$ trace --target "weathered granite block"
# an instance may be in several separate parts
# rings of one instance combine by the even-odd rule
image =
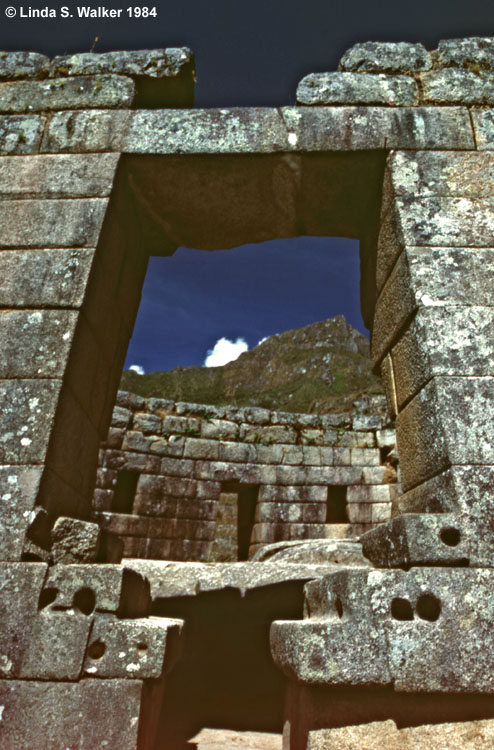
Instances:
[[[61,380],[6,380],[0,382],[0,411],[3,416],[4,431],[0,438],[0,460],[2,464],[15,464],[19,465],[42,464],[45,458],[47,447],[61,386]]]
[[[437,71],[430,71],[421,75],[421,96],[423,101],[443,105],[447,104],[482,105],[492,105],[494,101],[494,75],[488,72],[474,72],[469,70],[450,68]]]
[[[63,377],[78,318],[78,312],[65,310],[10,310],[0,312],[0,337],[2,341],[2,360],[0,364],[0,378],[50,378]]]
[[[100,678],[157,679],[162,675],[164,669],[169,670],[180,654],[180,638],[183,621],[161,618],[125,620],[118,620],[108,615],[96,615],[84,665],[84,674]]]
[[[290,503],[268,502],[259,502],[256,506],[255,522],[260,524],[267,523],[298,523],[302,522],[302,504]],[[321,503],[324,507],[325,513],[325,505]],[[317,519],[324,521],[324,519]]]
[[[80,601],[86,601],[86,611],[92,607],[91,611],[113,613],[122,618],[147,617],[150,604],[149,583],[142,575],[122,565],[108,564],[70,564],[52,566],[49,570],[43,592],[44,606],[50,610],[70,610]]]
[[[4,679],[14,679],[19,673],[24,655],[29,646],[31,628],[38,611],[38,602],[43,584],[47,571],[47,565],[43,563],[0,563],[0,569],[2,585],[0,589],[0,606],[3,613],[3,624],[0,634],[0,676]]]
[[[75,111],[55,112],[47,124],[41,145],[41,151],[47,153],[57,153],[61,152],[80,153],[121,151],[124,139],[132,113],[124,110],[105,110],[89,111]],[[0,118],[0,128],[2,119]]]
[[[9,250],[0,253],[0,274],[2,281],[0,292],[0,305],[7,308],[72,307],[76,308],[82,305],[86,285],[94,254],[94,249],[49,249],[43,250],[32,249],[28,250]]]
[[[76,683],[58,682],[0,681],[0,702],[4,707],[2,719],[2,740],[10,750],[24,750],[29,747],[35,747],[39,750],[52,750],[72,746],[82,750],[93,750],[107,743],[122,750],[136,750],[142,689],[142,682],[134,680],[120,680],[108,681],[86,679]],[[74,721],[75,712],[79,720]]]
[[[419,107],[404,108],[332,106],[322,107],[287,107],[280,109],[295,149],[310,151],[376,149],[402,148],[407,149],[475,149],[473,132],[467,108],[453,107],[449,108]]]
[[[34,78],[41,77],[47,74],[49,67],[50,59],[44,55],[34,52],[12,51],[14,52],[0,52],[0,79],[13,79]]]
[[[234,440],[237,438],[239,430],[239,426],[231,421],[213,418],[209,420],[201,420],[201,437],[207,439],[230,440]]]
[[[439,64],[446,67],[452,66],[463,67],[467,68],[471,65],[478,66],[483,69],[494,69],[494,38],[490,37],[469,37],[470,38],[440,40],[438,44],[437,55]]]
[[[306,684],[345,685],[394,684],[395,690],[410,692],[469,692],[473,685],[482,692],[491,694],[494,689],[490,670],[492,609],[489,592],[493,572],[444,568],[417,568],[410,571],[348,571],[334,574],[306,585],[306,616],[312,618],[297,622],[275,622],[271,627],[271,650],[276,663],[290,677]]]
[[[390,187],[394,196],[434,195],[445,197],[459,197],[491,199],[494,194],[492,175],[494,171],[494,160],[491,154],[472,151],[459,152],[443,151],[396,151],[389,155],[388,160]]]
[[[493,446],[490,437],[492,426],[492,401],[491,396],[493,381],[492,377],[435,377],[410,401],[397,418],[397,435],[403,486],[405,491],[448,468],[452,464],[494,464]]]
[[[350,462],[352,466],[378,466],[381,464],[379,450],[374,448],[351,448],[351,457]]]
[[[20,115],[16,116],[0,116],[0,154],[32,154],[39,151],[45,122],[45,118],[38,115]]]
[[[158,435],[161,433],[162,425],[162,421],[160,417],[154,415],[141,412],[134,413],[132,424],[133,430],[140,431],[145,434]]]
[[[494,111],[490,108],[487,109],[472,109],[472,120],[477,147],[481,151],[488,151],[494,149]]]
[[[232,447],[224,444],[220,444],[214,440],[208,440],[199,438],[195,439],[185,438],[183,458],[217,460],[231,460],[233,461],[248,460],[239,452],[232,451]],[[243,446],[238,446],[234,445],[234,448],[240,448]]]
[[[50,62],[49,77],[68,76],[94,75],[110,73],[125,75],[134,77],[143,76],[156,79],[173,77],[179,74],[185,66],[193,60],[193,54],[191,50],[185,47],[179,48],[167,48],[133,51],[129,50],[100,53],[79,53],[71,55],[57,56]]]
[[[492,301],[492,291],[488,281],[490,270],[494,270],[494,250],[490,248],[432,248],[406,247],[400,255],[377,301],[371,343],[372,358],[374,364],[378,363],[389,348],[408,318],[421,306],[437,309],[448,304],[461,305],[490,305]],[[378,260],[378,272],[383,263]]]
[[[453,514],[409,514],[405,513],[363,535],[362,540],[363,553],[375,567],[392,568],[414,565],[462,566],[470,561],[470,539],[457,515]]]
[[[151,447],[155,439],[152,437],[143,435],[141,431],[127,430],[123,438],[121,447],[123,451],[133,451],[145,453],[151,452]]]
[[[119,158],[118,154],[95,154],[75,155],[61,154],[59,155],[38,155],[27,158],[23,156],[10,156],[2,158],[0,162],[0,198],[35,198],[40,196],[47,198],[106,197],[111,193],[113,178]]]
[[[421,307],[410,325],[392,349],[392,356],[396,382],[396,387],[399,409],[411,398],[433,377],[438,375],[479,376],[492,374],[494,367],[494,341],[491,334],[494,324],[494,311],[492,307],[448,307],[438,309],[433,307]]]
[[[11,114],[15,113],[59,110],[121,108],[131,107],[135,97],[135,86],[132,80],[123,76],[105,75],[98,76],[80,76],[73,78],[63,78],[54,80],[34,81],[25,81],[0,83],[0,112]]]
[[[54,561],[61,564],[82,563],[90,563],[95,561],[99,550],[101,533],[97,524],[72,518],[60,517],[55,521],[51,534],[51,553]]]
[[[369,503],[366,502],[362,503],[351,503],[347,508],[348,521],[351,523],[362,524],[370,524],[377,523],[381,524],[391,518],[391,503]]]
[[[398,75],[392,76],[381,74],[364,75],[359,73],[337,72],[330,73],[315,73],[305,76],[297,86],[297,103],[304,105],[353,104],[380,104],[400,106],[407,106],[418,104],[418,86],[412,77]]]
[[[343,71],[366,72],[403,73],[420,70],[425,70],[431,67],[431,56],[422,44],[414,44],[406,42],[363,42],[354,45],[346,51],[340,61],[339,68]]]
[[[30,636],[25,650],[23,654],[22,663],[17,676],[22,679],[77,681],[80,677],[88,640],[94,619],[76,610],[69,610],[64,612],[41,612],[34,618],[30,628]]]
[[[225,109],[146,111],[139,111],[134,114],[122,148],[125,153],[179,154],[216,153],[252,153],[286,151],[289,144],[287,132],[278,110],[273,108],[233,108]]]
[[[1,248],[31,247],[35,248],[46,247],[83,247],[96,246],[107,206],[107,199],[83,199],[79,200],[20,200],[0,202],[0,221],[4,229],[0,242]]]
[[[18,561],[21,557],[26,532],[32,520],[32,513],[38,492],[42,473],[41,467],[27,466],[0,466],[0,496],[1,502],[0,525],[0,561]]]
[[[388,484],[382,485],[355,485],[347,487],[346,503],[386,503],[391,502],[391,489],[392,485]]]

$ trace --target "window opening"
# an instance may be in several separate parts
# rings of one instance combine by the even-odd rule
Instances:
[[[342,524],[348,522],[347,505],[347,486],[329,486],[328,489],[326,516],[326,524]]]
[[[116,485],[114,490],[111,508],[112,512],[124,514],[132,514],[134,501],[139,477],[139,472],[123,470],[118,473]]]

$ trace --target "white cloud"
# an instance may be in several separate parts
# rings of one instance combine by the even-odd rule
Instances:
[[[243,353],[248,351],[248,344],[244,339],[239,338],[234,342],[226,338],[222,337],[216,343],[212,349],[208,350],[207,355],[204,362],[204,366],[209,367],[215,367],[224,365],[235,360]]]
[[[132,364],[128,369],[135,372],[140,375],[144,375],[145,373],[145,371],[143,367],[139,365],[135,364]]]

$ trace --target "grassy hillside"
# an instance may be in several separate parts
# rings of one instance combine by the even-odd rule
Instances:
[[[331,319],[273,336],[227,365],[213,368],[199,367],[176,368],[166,372],[155,372],[143,375],[130,371],[123,372],[120,388],[148,397],[153,396],[184,401],[221,405],[229,403],[238,406],[249,405],[294,412],[328,412],[345,410],[361,393],[383,393],[380,382],[371,372],[368,340],[348,324],[342,315]]]

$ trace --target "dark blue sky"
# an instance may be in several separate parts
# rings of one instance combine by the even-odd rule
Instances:
[[[379,0],[247,0],[108,0],[0,0],[0,50],[36,50],[51,55],[90,50],[97,36],[96,51],[188,45],[195,52],[197,69],[196,107],[294,104],[297,81],[308,72],[335,70],[342,53],[355,42],[369,40],[420,41],[432,50],[441,38],[477,35],[494,37],[494,4],[483,0]],[[152,259],[127,365],[136,361],[149,369],[201,363],[205,353],[219,336],[245,337],[251,346],[261,337],[343,312],[354,326],[362,327],[358,312],[358,267],[355,248],[341,252],[342,241],[297,239],[288,244],[272,243],[272,247],[253,247],[214,253],[180,251],[171,259]],[[119,20],[76,19],[58,20],[26,19],[7,20],[3,12],[6,6],[54,7],[84,5],[93,7],[104,4],[109,8],[125,8],[130,5],[157,7],[157,18],[129,19],[125,10]]]
[[[210,252],[180,248],[169,258],[151,258],[138,317],[125,365],[139,364],[146,370],[169,369],[177,365],[200,365],[217,340],[222,337],[234,340],[241,336],[251,348],[264,337],[330,317],[343,312],[350,323],[365,333],[359,307],[359,269],[358,242],[353,240],[307,237],[247,245],[235,249]]]

